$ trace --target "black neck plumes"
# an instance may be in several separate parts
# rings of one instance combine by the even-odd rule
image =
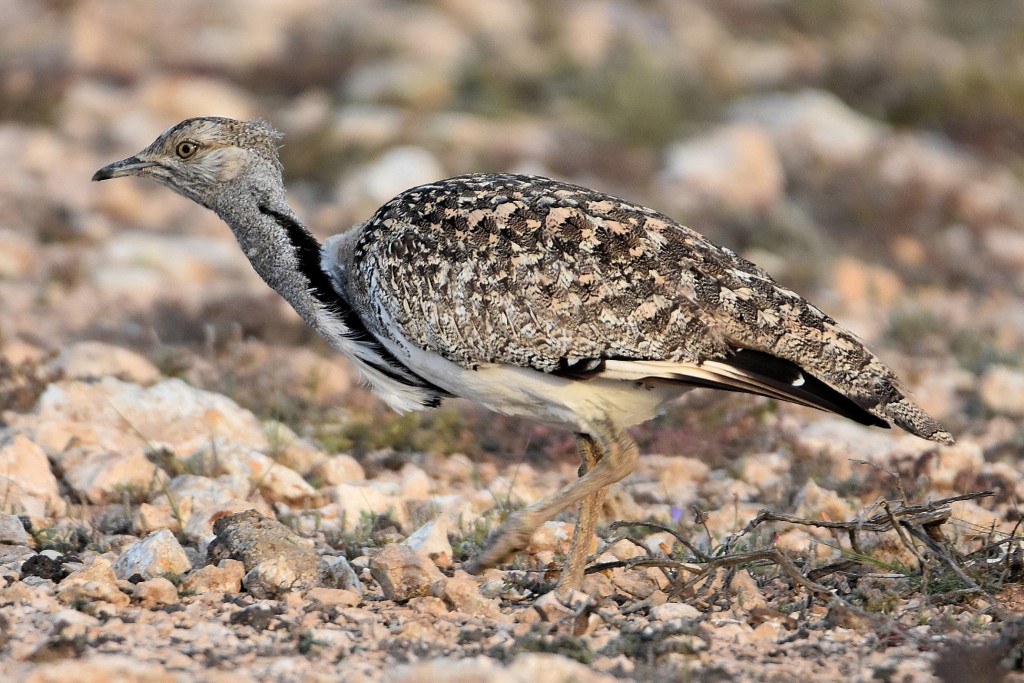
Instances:
[[[352,340],[371,347],[381,361],[371,363],[375,369],[394,380],[410,386],[429,388],[438,394],[437,402],[448,393],[423,379],[405,365],[378,340],[344,298],[336,291],[330,278],[321,266],[321,245],[307,229],[292,217],[265,205],[259,205],[260,213],[274,220],[285,232],[295,252],[299,272],[309,284],[308,292],[323,306],[325,311],[343,324],[349,332],[346,336]]]

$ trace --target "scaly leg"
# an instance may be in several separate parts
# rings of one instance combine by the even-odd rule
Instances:
[[[556,588],[560,592],[568,592],[577,589],[582,581],[591,543],[594,537],[598,520],[608,487],[606,486],[587,496],[579,503],[578,514],[566,562]],[[576,434],[576,440],[581,462],[578,473],[581,478],[595,467],[603,455],[597,443],[586,434]]]
[[[503,561],[509,556],[525,547],[538,527],[568,507],[578,503],[631,473],[635,469],[638,458],[638,449],[634,441],[625,433],[617,429],[609,422],[594,424],[587,434],[596,444],[603,455],[593,469],[553,494],[545,497],[517,513],[501,527],[489,545],[480,555],[466,565],[466,570],[472,573],[478,573]]]

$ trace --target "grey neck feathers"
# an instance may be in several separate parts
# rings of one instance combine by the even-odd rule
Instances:
[[[403,384],[431,390],[423,398],[425,405],[436,405],[439,398],[447,393],[425,381],[405,366],[376,339],[349,304],[335,289],[329,277],[321,268],[321,246],[314,236],[305,228],[287,204],[282,191],[260,199],[256,192],[246,193],[246,201],[225,201],[212,207],[231,228],[244,252],[259,275],[291,305],[308,324],[336,348],[348,352],[352,343],[360,345],[365,352],[359,354],[362,360],[386,376]]]
[[[320,245],[301,223],[281,196],[273,196],[260,200],[252,193],[246,201],[231,201],[213,208],[233,231],[242,249],[261,278],[287,301],[312,328],[326,336],[321,313],[325,303],[338,303],[339,299],[320,267]]]

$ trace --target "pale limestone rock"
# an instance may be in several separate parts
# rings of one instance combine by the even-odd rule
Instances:
[[[70,574],[61,581],[57,588],[58,599],[67,604],[80,600],[92,600],[106,602],[118,607],[127,606],[130,602],[130,598],[118,588],[116,576],[110,561],[100,556],[96,556],[90,564]]]
[[[6,339],[0,342],[0,357],[6,360],[12,365],[16,366],[28,363],[36,363],[45,359],[47,355],[46,351],[40,347],[20,339]]]
[[[763,622],[756,627],[754,629],[750,636],[754,641],[760,643],[764,646],[769,646],[775,644],[788,635],[788,631],[779,621],[770,620]]]
[[[756,608],[762,608],[766,607],[766,603],[760,589],[747,570],[741,570],[736,571],[730,582],[730,588],[731,592],[735,597],[740,608],[747,611]]]
[[[742,459],[739,477],[742,481],[752,483],[757,489],[770,498],[774,498],[782,491],[782,487],[788,484],[792,465],[791,458],[776,452],[769,452],[748,455]]]
[[[728,124],[703,136],[674,144],[667,149],[665,166],[661,175],[661,182],[666,198],[680,210],[695,211],[704,207],[722,207],[742,213],[761,211],[771,208],[782,199],[785,180],[781,162],[770,137],[759,127],[746,124]]]
[[[486,597],[481,594],[479,588],[480,580],[466,576],[450,578],[445,582],[439,596],[453,609],[470,614],[493,617],[500,613],[500,603],[495,599]]]
[[[173,509],[168,505],[155,505],[148,503],[141,503],[136,509],[133,520],[133,528],[136,532],[147,534],[162,529],[178,529],[179,522],[175,515]]]
[[[420,184],[434,181],[444,176],[443,169],[433,154],[423,148],[412,146],[392,147],[373,161],[353,171],[345,181],[345,194],[379,205],[394,197],[397,193]]]
[[[709,466],[700,459],[682,456],[653,454],[642,455],[638,465],[638,471],[657,480],[662,481],[667,488],[671,490],[675,486],[688,483],[700,483],[706,480],[711,470]]]
[[[287,592],[304,590],[311,587],[309,574],[302,571],[303,567],[296,564],[286,557],[271,557],[262,560],[248,571],[242,579],[242,584],[251,595],[258,599],[267,599],[276,598]]]
[[[240,501],[247,496],[248,490],[244,493],[237,491],[229,474],[216,478],[187,474],[175,476],[167,485],[166,488],[154,493],[150,501],[165,506],[173,503],[179,514],[187,521],[195,511]],[[249,485],[245,478],[247,490]]]
[[[574,525],[570,523],[551,520],[544,523],[535,531],[525,551],[531,554],[543,552],[567,552],[571,541]]]
[[[158,484],[159,479],[166,479],[166,474],[149,461],[141,450],[137,449],[127,452],[72,449],[61,458],[61,465],[64,471],[64,480],[71,489],[91,503],[98,504],[119,502],[123,497],[125,490],[146,491]]]
[[[294,505],[299,505],[315,496],[316,491],[300,474],[289,468],[275,463],[257,483],[260,491],[268,503],[282,502]]]
[[[309,442],[297,435],[287,426],[275,421],[266,421],[264,425],[270,445],[270,452],[274,460],[279,464],[304,475],[310,473],[321,463],[329,459],[329,455],[323,452]]]
[[[731,108],[732,120],[757,124],[768,132],[787,164],[802,170],[805,165],[822,163],[828,166],[845,167],[863,162],[876,148],[886,132],[883,126],[850,108],[832,93],[815,90],[806,90],[793,94],[775,94],[754,97],[740,102]]]
[[[648,598],[660,589],[659,582],[649,574],[638,571],[627,571],[617,570],[612,573],[611,581],[618,591],[627,594],[636,599],[640,600]]]
[[[77,446],[117,451],[142,450],[149,445],[167,447],[180,457],[190,457],[199,451],[207,451],[214,444],[229,443],[236,448],[268,449],[268,442],[261,424],[251,412],[243,409],[226,397],[197,389],[178,379],[167,379],[147,388],[104,376],[99,382],[68,381],[49,385],[40,398],[34,415],[16,416],[16,425],[36,432],[36,443],[52,454],[64,451],[73,437],[77,437]]]
[[[9,545],[28,545],[28,536],[23,523],[17,515],[4,513],[0,513],[0,544]]]
[[[963,528],[976,530],[977,536],[984,536],[986,530],[993,528],[1009,532],[1013,525],[1002,521],[997,513],[983,507],[974,501],[959,501],[951,503],[952,515],[957,522],[963,525]]]
[[[34,518],[43,518],[63,515],[66,509],[66,502],[60,494],[57,480],[51,469],[50,464],[45,452],[31,440],[22,435],[15,435],[11,442],[0,447],[0,499],[6,501],[5,509],[22,512]]]
[[[667,531],[654,531],[643,538],[643,544],[649,551],[655,555],[671,555],[673,549],[677,544],[676,538]]]
[[[82,341],[64,348],[51,365],[62,373],[66,379],[81,380],[93,379],[105,376],[112,376],[138,384],[147,385],[160,380],[160,372],[150,361],[133,351],[112,345],[94,341]]]
[[[362,596],[362,586],[356,573],[346,558],[341,555],[332,556],[322,555],[319,560],[320,564],[320,582],[324,587],[350,590]]]
[[[827,416],[801,425],[793,436],[796,446],[803,450],[825,456],[831,462],[830,475],[835,480],[844,480],[869,469],[859,461],[886,466],[898,457],[917,457],[936,448],[935,444],[912,435],[876,429],[869,429],[843,418]]]
[[[407,509],[405,503],[396,490],[390,494],[382,492],[380,486],[370,482],[349,484],[339,484],[321,491],[337,504],[337,509],[332,512],[340,521],[344,530],[351,530],[358,525],[365,514],[390,514],[400,523],[407,521]]]
[[[401,479],[400,484],[402,497],[408,501],[422,501],[427,500],[430,496],[432,485],[431,479],[423,469],[411,463],[406,463],[402,468],[400,473]]]
[[[381,587],[385,598],[397,602],[403,602],[415,597],[425,596],[433,594],[435,584],[445,581],[445,577],[427,557],[407,547],[396,544],[389,544],[370,560],[370,570],[373,577]]]
[[[539,597],[533,604],[534,610],[540,615],[542,620],[548,622],[555,622],[580,612],[582,608],[592,602],[591,596],[575,589],[567,595],[561,595],[556,591],[551,591]]]
[[[225,113],[243,119],[251,117],[255,111],[251,96],[241,88],[233,85],[230,81],[203,76],[155,71],[142,81],[137,97],[142,106],[172,120],[182,120],[200,111]],[[256,30],[235,44],[245,50],[254,49],[258,41],[252,39],[260,33]],[[224,56],[233,51],[223,50]],[[160,28],[154,28],[158,33]]]
[[[99,654],[93,654],[82,658],[74,658],[52,662],[45,662],[36,667],[23,679],[25,683],[64,683],[68,681],[79,683],[108,683],[114,681],[121,683],[176,683],[179,679],[178,675],[167,671],[162,665],[141,661],[135,656]]]
[[[191,569],[191,563],[177,539],[169,530],[165,529],[154,532],[125,549],[114,564],[114,571],[118,578],[128,579],[136,575],[149,579],[170,574],[183,574]]]
[[[513,680],[522,683],[614,683],[619,679],[609,674],[595,671],[590,667],[564,656],[552,654],[524,653],[517,655],[507,669]]]
[[[516,656],[507,667],[493,659],[482,655],[468,658],[436,658],[414,664],[397,667],[389,678],[390,683],[427,683],[438,681],[449,683],[476,683],[483,680],[492,683],[615,683],[618,679],[561,655],[551,654],[525,653]]]
[[[643,549],[639,547],[630,541],[624,539],[620,539],[610,546],[607,547],[604,552],[609,554],[616,560],[626,560],[635,556],[645,554]]]
[[[391,143],[400,136],[404,125],[404,120],[401,111],[393,107],[380,106],[369,103],[356,103],[335,106],[327,132],[333,143],[345,145],[362,145],[379,148]]]
[[[699,610],[691,605],[685,603],[671,602],[666,602],[662,604],[652,607],[650,611],[650,618],[656,621],[667,621],[677,619],[693,620],[701,617],[704,614]]]
[[[1006,365],[997,365],[989,368],[982,377],[980,388],[980,395],[986,407],[994,412],[1018,418],[1024,417],[1024,371]]]
[[[853,515],[853,508],[849,503],[833,491],[820,487],[813,479],[809,479],[797,495],[795,502],[796,506],[795,514],[800,517],[816,520],[835,521],[840,521],[851,519]]]
[[[215,522],[220,518],[249,510],[254,510],[265,516],[273,516],[273,512],[264,502],[250,502],[237,500],[226,503],[205,507],[194,512],[189,518],[184,530],[185,537],[191,540],[196,541],[212,533]]]
[[[244,564],[240,561],[232,559],[223,559],[216,565],[206,565],[190,573],[182,584],[183,591],[200,594],[212,592],[231,594],[240,592],[242,580],[245,574]]]
[[[0,228],[0,279],[29,278],[38,265],[39,246],[27,235],[4,228]]]
[[[210,562],[228,558],[242,561],[247,571],[241,582],[250,593],[259,598],[272,598],[288,592],[309,589],[319,584],[321,570],[317,555],[308,541],[300,538],[278,521],[251,510],[216,519],[212,528],[217,538],[209,544],[207,554]]]
[[[837,556],[839,552],[831,541],[832,537],[827,530],[804,527],[785,527],[780,529],[774,544],[777,548],[796,557],[809,557],[813,559],[824,561]]]
[[[316,403],[328,403],[340,400],[352,390],[357,376],[353,372],[350,364],[336,355],[324,355],[310,348],[302,346],[294,347],[290,346],[280,351],[284,356],[274,369],[275,382],[289,391]]]
[[[985,458],[983,450],[978,443],[964,439],[951,446],[937,448],[934,457],[926,461],[924,469],[933,490],[948,492],[952,492],[957,486],[958,479],[962,481],[964,477],[973,477],[980,473],[985,465]]]
[[[307,591],[305,598],[322,605],[335,606],[356,607],[362,600],[362,596],[358,593],[352,590],[340,588],[334,588],[318,587]]]
[[[312,472],[313,477],[320,481],[322,486],[332,486],[365,480],[365,470],[355,458],[348,454],[338,454],[330,457],[317,465]]]
[[[453,550],[448,538],[448,519],[443,515],[437,519],[427,523],[403,541],[402,544],[430,558],[438,567],[446,568],[451,566],[453,554]]]
[[[276,502],[301,503],[316,494],[315,489],[296,472],[256,449],[228,445],[217,449],[215,457],[210,457],[214,472],[219,475],[244,475],[254,486],[258,487],[268,502]]]
[[[141,606],[145,608],[152,608],[164,605],[174,604],[178,602],[178,590],[172,582],[165,577],[159,576],[136,584],[134,596]]]

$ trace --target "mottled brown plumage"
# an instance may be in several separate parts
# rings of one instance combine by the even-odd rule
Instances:
[[[755,265],[653,210],[584,188],[539,177],[475,173],[407,190],[383,206],[361,227],[337,281],[358,310],[378,312],[366,321],[377,335],[393,338],[395,333],[466,368],[483,363],[508,364],[554,374],[572,367],[596,368],[605,360],[665,361],[666,372],[674,364],[700,365],[711,359],[729,364],[739,350],[752,350],[788,361],[852,400],[857,406],[923,437],[947,443],[950,435],[907,398],[895,375],[849,331]],[[775,393],[778,398],[809,402]]]
[[[672,400],[694,386],[751,392],[839,413],[866,424],[887,426],[889,420],[908,431],[943,444],[953,438],[908,398],[894,374],[846,329],[753,264],[653,210],[583,188],[540,177],[499,174],[459,176],[408,190],[382,206],[368,221],[332,238],[321,247],[286,203],[276,145],[279,135],[265,122],[203,117],[172,126],[139,154],[99,170],[96,181],[130,174],[150,177],[218,213],[231,228],[254,268],[307,322],[356,365],[380,397],[399,411],[432,406],[448,395],[468,398],[500,412],[561,424],[576,431],[582,462],[580,479],[514,515],[470,568],[476,570],[494,565],[524,546],[538,525],[578,502],[581,512],[561,586],[578,586],[605,487],[632,472],[639,452],[624,428],[655,416]]]

